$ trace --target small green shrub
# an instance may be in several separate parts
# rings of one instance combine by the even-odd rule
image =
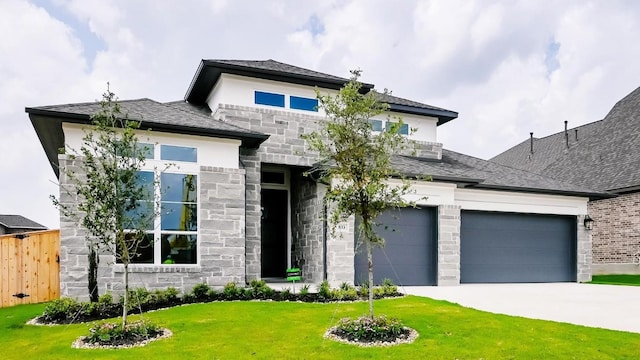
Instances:
[[[302,286],[300,290],[300,295],[303,297],[309,295],[310,291],[310,286],[307,284],[306,284]]]
[[[289,288],[286,288],[279,292],[279,300],[284,301],[292,300],[294,297]]]
[[[386,278],[382,282],[381,286],[383,289],[384,296],[395,296],[399,295],[398,288],[390,279]]]
[[[341,288],[331,290],[331,300],[336,301],[350,301],[357,300],[359,296],[355,288],[349,288],[345,289]]]
[[[358,290],[358,294],[362,297],[368,297],[369,291],[369,286],[368,282],[362,282]]]
[[[53,300],[47,304],[40,319],[46,322],[51,322],[62,323],[70,321],[77,317],[86,313],[87,303],[79,303],[76,299],[63,297],[63,298]]]
[[[182,303],[187,304],[193,303],[197,302],[197,298],[191,293],[186,293],[182,295]]]
[[[203,300],[207,300],[208,298],[208,292],[212,289],[205,283],[201,283],[196,285],[192,288],[191,294],[192,293],[193,294],[195,298],[201,301]]]
[[[101,322],[93,324],[89,329],[89,335],[85,337],[85,341],[93,344],[108,345],[123,345],[136,343],[145,339],[153,338],[159,336],[161,332],[160,328],[154,323],[143,320],[138,321],[127,324],[123,329],[121,324],[110,322]]]
[[[165,297],[168,302],[174,302],[178,300],[178,295],[179,293],[177,289],[172,287],[170,287],[165,290],[164,291]]]
[[[225,285],[223,289],[224,299],[227,300],[236,300],[241,298],[243,293],[243,289],[237,286],[238,285],[234,282],[230,282]]]
[[[351,290],[356,288],[352,285],[346,282],[342,282],[340,285],[339,289],[345,291]]]
[[[210,288],[207,293],[207,298],[212,301],[216,300],[219,298],[220,294],[220,292],[214,288]]]
[[[350,341],[363,342],[392,342],[409,334],[409,330],[405,328],[400,320],[393,318],[388,318],[384,316],[380,316],[372,318],[363,316],[355,319],[345,318],[340,320],[333,333],[339,337]]]
[[[252,298],[257,299],[269,299],[273,297],[275,291],[268,286],[264,280],[252,280],[250,283],[250,287],[252,294],[251,293]]]
[[[318,287],[318,296],[322,299],[331,299],[331,290],[328,280],[323,280]]]

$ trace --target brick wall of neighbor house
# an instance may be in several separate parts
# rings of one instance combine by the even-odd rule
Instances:
[[[633,273],[640,274],[640,236],[640,192],[628,194],[624,194],[615,198],[593,201],[589,202],[589,214],[594,220],[592,233],[593,241],[593,274]]]
[[[437,275],[437,281],[439,286],[446,285],[456,285],[460,284],[460,241],[461,207],[457,205],[441,205],[438,209],[438,249],[437,260],[438,264]]]
[[[291,194],[292,210],[292,263],[301,268],[304,281],[317,283],[323,280],[324,272],[323,242],[325,229],[323,200],[326,187],[306,177],[301,173],[292,174],[291,181],[292,190]]]
[[[175,287],[182,291],[187,291],[195,284],[205,282],[211,285],[223,285],[230,281],[245,282],[245,217],[244,213],[245,199],[245,171],[241,169],[232,169],[202,166],[198,175],[200,179],[200,192],[199,265],[174,265],[168,266],[130,265],[130,287],[158,288]],[[85,300],[89,297],[87,287],[88,251],[85,236],[86,232],[73,220],[61,215],[60,281],[61,295]],[[114,256],[103,252],[100,256],[98,275],[99,293],[103,294],[107,291],[118,293],[123,290],[123,267],[115,263]],[[65,155],[59,155],[61,189],[73,189],[64,169],[73,169],[78,176],[81,170],[77,165],[78,160],[71,160]],[[61,203],[72,206],[77,203],[77,196],[61,190],[60,199]]]

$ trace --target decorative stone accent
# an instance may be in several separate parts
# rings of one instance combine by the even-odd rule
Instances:
[[[324,276],[324,233],[325,229],[323,200],[326,187],[306,177],[302,173],[292,174],[292,190],[291,194],[293,207],[292,232],[292,263],[301,269],[304,281],[316,283],[321,282]]]
[[[429,142],[419,141],[413,141],[414,146],[408,148],[399,153],[402,155],[441,160],[442,158],[442,148],[444,146],[440,143]]]
[[[341,283],[345,282],[350,284],[354,284],[355,272],[355,267],[354,263],[355,259],[355,219],[352,215],[347,221],[339,224],[334,235],[330,229],[330,224],[327,232],[326,249],[326,265],[327,279],[332,287],[338,287]]]
[[[461,207],[456,205],[442,205],[438,207],[438,252],[437,256],[438,260],[437,281],[439,286],[446,285],[460,285],[460,231],[461,217],[460,215]]]
[[[640,192],[624,194],[614,198],[598,200],[589,202],[589,213],[594,222],[591,233],[593,241],[593,274],[614,274],[619,273],[634,274],[640,274]]]
[[[586,229],[584,225],[584,220],[585,216],[577,216],[577,282],[589,282],[592,278],[592,235],[589,230]]]

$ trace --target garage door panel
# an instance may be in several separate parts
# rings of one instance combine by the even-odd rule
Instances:
[[[385,246],[381,248],[374,248],[373,252],[374,262],[374,283],[380,283],[383,279],[388,278],[398,285],[434,285],[436,281],[436,253],[435,210],[431,208],[405,208],[398,210],[390,210],[378,217],[377,221],[380,225],[377,229],[378,234],[385,239]],[[362,244],[357,250],[355,262],[356,283],[361,283],[367,280],[367,271],[368,267],[365,248]]]
[[[575,260],[576,254],[575,249],[576,237],[575,217],[546,215],[463,211],[461,218],[461,282],[466,283],[507,282],[534,282],[575,281],[576,273]]]

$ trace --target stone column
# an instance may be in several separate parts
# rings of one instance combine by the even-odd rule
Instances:
[[[354,266],[355,248],[355,243],[354,232],[355,222],[354,217],[350,217],[347,221],[339,224],[334,234],[331,234],[331,228],[328,229],[327,236],[326,253],[327,279],[332,287],[336,287],[345,282],[350,284],[354,284],[355,270]]]
[[[438,207],[438,265],[437,278],[438,286],[449,285],[460,285],[460,245],[461,207],[456,205],[442,205]]]
[[[576,253],[577,259],[576,263],[577,269],[577,282],[588,282],[592,280],[592,236],[591,231],[587,230],[584,224],[584,219],[586,215],[581,215],[577,217],[577,246]]]

